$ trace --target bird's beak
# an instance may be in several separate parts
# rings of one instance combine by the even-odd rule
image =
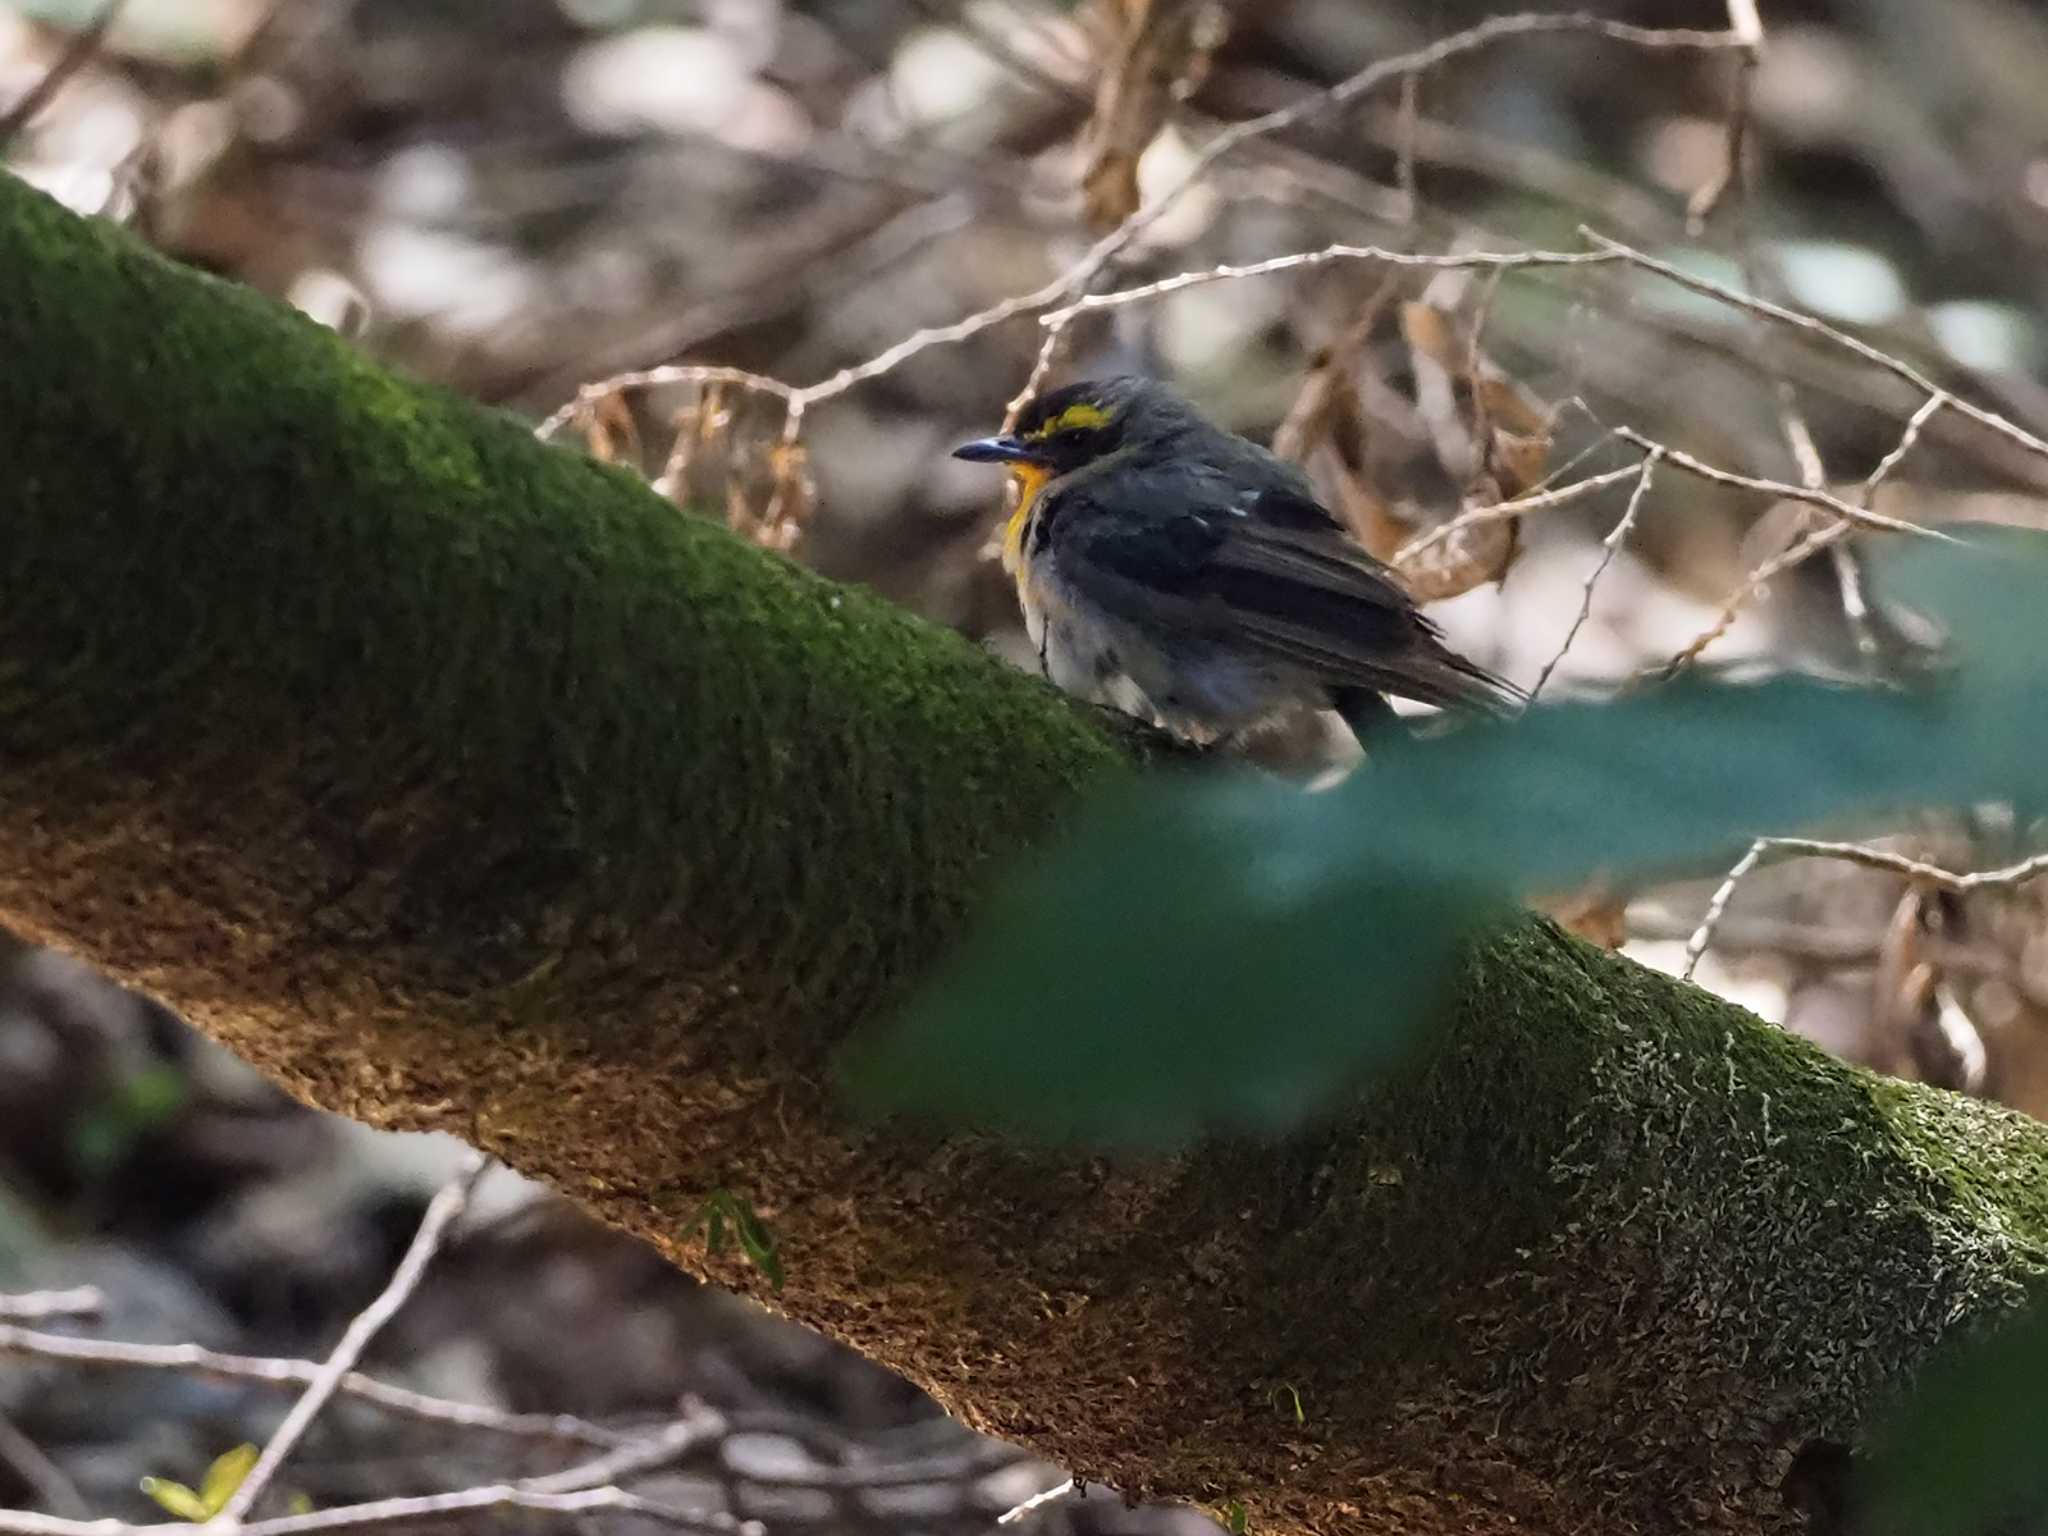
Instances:
[[[1001,435],[968,442],[955,449],[952,456],[959,459],[975,462],[1008,463],[1035,463],[1044,462],[1037,447],[1014,435]]]

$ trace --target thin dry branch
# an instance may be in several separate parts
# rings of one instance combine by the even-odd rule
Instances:
[[[1909,383],[1924,396],[1940,397],[1945,406],[2035,455],[2048,459],[2048,443],[2005,417],[1950,393],[1913,365],[1811,315],[1739,291],[1691,273],[1606,236],[1584,225],[1579,232],[1599,249],[1615,254],[1627,263],[1660,276],[1681,287],[1775,321],[1824,340]]]
[[[566,1493],[619,1483],[627,1478],[672,1464],[691,1452],[726,1435],[730,1428],[724,1417],[695,1401],[686,1404],[678,1420],[594,1459],[556,1472],[520,1480],[520,1488],[539,1493]]]
[[[1688,940],[1683,977],[1690,981],[1740,883],[1764,861],[1773,857],[1815,857],[1832,859],[1891,874],[1959,897],[1987,889],[2009,889],[2048,873],[2048,852],[1993,870],[1959,874],[1934,864],[1862,844],[1800,838],[1766,837],[1757,839],[1729,870],[1711,898],[1701,921]]]
[[[1094,278],[1173,207],[1216,164],[1244,144],[1288,130],[1360,98],[1391,81],[1407,79],[1507,39],[1547,33],[1582,32],[1645,49],[1710,51],[1742,46],[1734,33],[1707,30],[1644,28],[1585,12],[1558,14],[1523,13],[1492,18],[1422,48],[1375,62],[1334,85],[1264,114],[1232,124],[1207,141],[1170,185],[1096,242],[1072,265],[1033,291],[1010,296],[949,324],[920,328],[879,353],[804,387],[730,369],[715,370],[721,381],[776,394],[786,401],[785,441],[795,439],[807,409],[891,371],[929,347],[961,343],[1011,319],[1060,305],[1085,291]],[[587,385],[542,424],[539,435],[550,436],[598,398],[623,390],[666,382],[684,382],[694,368],[678,364],[679,370],[659,369],[623,374]]]
[[[13,1472],[20,1481],[32,1491],[44,1506],[57,1513],[78,1518],[89,1518],[91,1511],[75,1483],[6,1414],[0,1414],[0,1464]]]
[[[0,1354],[94,1368],[172,1370],[278,1388],[311,1386],[322,1367],[313,1361],[223,1354],[195,1344],[159,1345],[104,1341],[40,1332],[0,1323]],[[426,1422],[520,1438],[610,1450],[634,1443],[636,1438],[570,1415],[515,1414],[492,1408],[432,1397],[351,1370],[343,1376],[336,1390],[390,1412]]]
[[[1464,511],[1441,525],[1418,536],[1396,552],[1393,563],[1398,566],[1409,563],[1450,537],[1477,524],[1520,517],[1526,513],[1575,503],[1611,486],[1636,479],[1640,473],[1640,463],[1602,472],[1565,485],[1536,491],[1507,501],[1492,503]]]
[[[1837,518],[1799,539],[1749,572],[1725,601],[1716,619],[1652,675],[1667,680],[1694,662],[1732,626],[1741,608],[1771,581],[1818,552],[1836,543],[1854,529],[1854,523]],[[1884,456],[1859,488],[1858,501],[1868,509],[1879,489],[1912,450],[1927,425],[1940,411],[1954,403],[1953,397],[1939,391],[1923,402],[1906,424],[1893,448]]]
[[[1580,606],[1559,648],[1544,666],[1530,691],[1528,702],[1534,704],[1574,643],[1590,615],[1595,589],[1633,528],[1652,484],[1656,467],[1666,454],[1660,446],[1652,450],[1639,466],[1636,481],[1623,513],[1602,543],[1599,558],[1583,584]]]
[[[1187,271],[1139,286],[1081,298],[1040,316],[1041,325],[1063,327],[1082,314],[1124,306],[1213,282],[1238,280],[1321,266],[1342,261],[1371,261],[1391,266],[1435,270],[1483,269],[1498,272],[1522,269],[1610,265],[1623,259],[1606,252],[1532,250],[1515,252],[1461,252],[1434,254],[1408,252],[1377,246],[1360,246],[1338,243],[1311,252],[1299,252],[1242,265],[1221,264],[1207,269]]]
[[[1769,846],[1769,839],[1756,839],[1729,870],[1711,897],[1701,922],[1687,941],[1682,979],[1692,981],[1700,961],[1711,942],[1712,936],[1742,880],[1759,865]]]
[[[1711,180],[1695,191],[1687,206],[1687,227],[1697,237],[1707,220],[1731,189],[1740,189],[1745,175],[1746,146],[1752,130],[1752,102],[1755,76],[1763,58],[1764,31],[1755,0],[1727,0],[1731,37],[1738,52],[1737,72],[1725,132],[1723,163]]]
[[[59,56],[33,87],[0,117],[0,154],[4,152],[16,135],[28,127],[77,72],[92,59],[125,6],[127,0],[107,0],[85,26],[73,36]]]
[[[1013,431],[1023,409],[1035,396],[1054,366],[1066,336],[1066,324],[1047,321],[1045,334],[1033,365],[1024,382],[1005,406],[1002,428],[1005,432]]]
[[[1823,491],[1738,473],[1721,468],[1657,441],[1629,427],[1616,427],[1615,436],[1648,452],[1661,449],[1666,460],[1676,469],[1718,484],[1824,508],[1849,525],[1952,543],[1956,542],[1951,535],[1911,522],[1880,515]]]
[[[1980,890],[2013,887],[2048,872],[2048,852],[2015,863],[1986,871],[1959,874],[1927,862],[1866,845],[1799,838],[1764,838],[1766,857],[1773,855],[1832,858],[1900,876],[1954,895],[1966,895]]]
[[[1077,1488],[1076,1480],[1071,1477],[1022,1501],[998,1517],[996,1523],[1000,1526],[1015,1524],[1037,1510],[1072,1494]]]
[[[263,1449],[257,1461],[221,1511],[216,1522],[230,1528],[240,1525],[294,1448],[354,1368],[367,1346],[416,1290],[446,1231],[466,1208],[488,1165],[480,1153],[467,1153],[461,1170],[431,1201],[413,1241],[383,1291],[350,1324],[338,1344]]]
[[[675,364],[620,374],[583,387],[572,400],[560,407],[535,428],[535,435],[546,441],[567,426],[587,416],[600,402],[623,391],[683,384],[702,386],[725,385],[776,396],[788,404],[800,391],[780,379],[743,369],[716,365],[691,365]]]
[[[29,1322],[61,1317],[92,1317],[104,1311],[106,1298],[96,1287],[82,1286],[68,1289],[9,1294],[0,1294],[0,1319]]]
[[[445,1520],[455,1516],[502,1509],[518,1509],[561,1515],[614,1512],[638,1515],[672,1527],[709,1536],[766,1536],[760,1522],[740,1520],[721,1512],[685,1510],[612,1487],[553,1494],[537,1492],[514,1485],[494,1484],[440,1494],[386,1499],[220,1527],[239,1536],[314,1536],[327,1532]],[[86,1521],[5,1509],[0,1512],[0,1532],[7,1536],[188,1536],[214,1528],[175,1521],[138,1524],[107,1518]]]

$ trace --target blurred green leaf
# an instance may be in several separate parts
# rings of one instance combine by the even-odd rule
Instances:
[[[1291,1409],[1292,1416],[1296,1424],[1305,1424],[1305,1413],[1298,1389],[1286,1382],[1274,1387],[1269,1395],[1270,1400],[1277,1407],[1285,1405]]]
[[[255,1444],[243,1443],[217,1457],[207,1469],[199,1493],[199,1498],[208,1518],[218,1514],[235,1494],[256,1464],[260,1454]]]
[[[722,1188],[712,1192],[706,1199],[692,1225],[692,1230],[703,1229],[706,1235],[707,1250],[714,1255],[721,1254],[735,1237],[742,1252],[769,1282],[773,1290],[781,1291],[786,1276],[774,1236],[747,1200]]]
[[[139,1482],[140,1490],[176,1518],[197,1524],[210,1520],[223,1510],[257,1463],[260,1454],[256,1445],[243,1443],[218,1457],[209,1465],[198,1492],[176,1480],[145,1476]]]
[[[747,1202],[735,1198],[736,1227],[743,1252],[769,1282],[772,1290],[779,1292],[783,1287],[785,1274],[774,1237]]]
[[[1592,876],[1699,868],[1732,859],[1749,838],[1881,810],[1997,799],[2032,803],[2048,784],[2048,537],[1984,530],[1967,545],[1894,544],[1882,575],[1900,597],[1940,614],[1953,632],[1958,665],[1915,691],[1843,687],[1800,678],[1734,688],[1686,680],[1611,703],[1542,707],[1519,721],[1386,746],[1368,768],[1328,794],[1226,776],[1131,786],[1077,815],[1061,844],[998,887],[968,937],[900,1018],[854,1046],[845,1067],[856,1100],[870,1110],[923,1112],[1050,1137],[1162,1147],[1211,1129],[1274,1133],[1297,1122],[1408,1050],[1444,1002],[1456,956],[1475,935],[1512,915],[1521,892],[1569,887]]]
[[[173,1120],[185,1107],[189,1087],[177,1067],[159,1063],[128,1074],[113,1084],[105,1098],[81,1115],[68,1134],[74,1168],[90,1179],[102,1178],[132,1153],[139,1140]]]
[[[1924,1373],[1909,1402],[1884,1426],[1858,1479],[1857,1503],[1871,1536],[1983,1536],[2048,1527],[2048,1369],[2048,1308],[2037,1304],[2032,1311],[1989,1334],[1945,1351]]]
[[[194,1523],[201,1523],[209,1517],[200,1496],[187,1486],[177,1481],[145,1475],[139,1482],[140,1491],[153,1500],[174,1517]]]

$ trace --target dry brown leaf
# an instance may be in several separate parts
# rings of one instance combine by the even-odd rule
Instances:
[[[1472,354],[1472,390],[1480,420],[1486,425],[1484,464],[1505,499],[1535,490],[1547,474],[1553,439],[1551,415],[1528,391],[1474,348]]]
[[[1456,597],[1504,576],[1519,548],[1518,519],[1501,519],[1468,526],[1439,541],[1421,553],[1401,563],[1397,571],[1417,602],[1428,603]]]
[[[1412,357],[1417,409],[1430,434],[1439,463],[1457,486],[1469,487],[1484,467],[1476,445],[1477,408],[1464,367],[1470,349],[1456,333],[1455,323],[1448,313],[1426,300],[1406,303],[1400,309],[1401,330]]]
[[[1504,499],[1525,495],[1539,486],[1547,476],[1552,439],[1549,435],[1523,435],[1503,430],[1496,426],[1490,437],[1489,456]]]
[[[1535,489],[1546,477],[1552,445],[1551,416],[1543,404],[1481,351],[1476,332],[1467,334],[1450,308],[1467,289],[1434,281],[1426,298],[1402,306],[1401,325],[1414,370],[1417,409],[1429,433],[1442,469],[1460,489],[1460,510],[1501,502]],[[1487,522],[1458,532],[1403,567],[1417,598],[1427,601],[1450,597],[1504,577],[1519,548],[1519,519]]]
[[[1604,878],[1596,877],[1593,881],[1577,890],[1538,897],[1530,904],[1572,933],[1606,950],[1617,951],[1626,943],[1626,896],[1618,891]]]
[[[1961,916],[1960,910],[1937,893],[1915,886],[1903,894],[1880,945],[1878,969],[1873,981],[1873,1013],[1878,1041],[1897,1065],[1909,1060],[1919,1080],[1971,1094],[1983,1092],[1988,1074],[1988,1058],[1982,1032],[1965,1007],[1961,995],[1925,940],[1931,935],[1953,941]]]
[[[1139,208],[1138,161],[1165,123],[1173,103],[1194,86],[1219,38],[1218,9],[1199,0],[1108,0],[1103,7],[1110,42],[1086,136],[1088,158],[1082,181],[1085,216],[1091,228],[1101,233],[1115,228]]]
[[[1474,387],[1480,409],[1497,430],[1512,435],[1548,440],[1552,426],[1551,414],[1534,396],[1481,353],[1476,356]]]
[[[629,462],[637,464],[639,456],[639,433],[630,406],[621,394],[614,392],[601,395],[590,406],[583,420],[585,439],[592,456],[605,463]]]
[[[755,538],[765,546],[786,552],[790,551],[808,523],[816,499],[815,484],[809,472],[808,451],[800,441],[778,440],[767,449],[766,458],[770,486],[768,498]]]
[[[1316,354],[1299,394],[1273,439],[1274,452],[1302,464],[1350,531],[1376,557],[1386,561],[1416,533],[1413,523],[1397,515],[1388,498],[1374,483],[1365,463],[1373,427],[1372,418],[1359,393],[1355,371],[1388,290],[1384,287],[1367,302],[1364,312],[1339,341]]]
[[[1322,479],[1336,488],[1338,506],[1334,509],[1353,534],[1376,558],[1384,562],[1414,535],[1414,526],[1396,516],[1385,499],[1331,446],[1324,446],[1315,457]]]
[[[1399,327],[1410,354],[1414,385],[1413,405],[1382,383],[1372,406],[1366,400],[1374,381],[1367,347],[1372,327],[1392,289],[1383,288],[1339,341],[1319,352],[1273,444],[1276,451],[1303,464],[1330,506],[1374,555],[1385,561],[1458,511],[1505,500],[1534,488],[1546,475],[1551,445],[1549,413],[1533,395],[1484,356],[1453,310],[1471,288],[1433,280],[1423,299],[1399,306]],[[1504,576],[1519,547],[1518,522],[1504,518],[1461,529],[1400,566],[1397,573],[1420,602],[1447,599]],[[1388,411],[1399,412],[1406,422],[1388,432]],[[1457,508],[1444,508],[1446,488],[1455,491]]]

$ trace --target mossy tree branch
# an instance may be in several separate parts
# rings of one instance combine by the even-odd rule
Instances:
[[[1475,957],[1449,1034],[1417,1076],[1282,1146],[1214,1145],[1167,1164],[1132,1166],[845,1125],[825,1086],[828,1053],[955,933],[992,867],[1129,758],[1098,722],[947,634],[682,517],[628,476],[536,444],[519,425],[378,370],[327,334],[247,292],[188,273],[0,178],[0,848],[0,919],[143,985],[312,1101],[377,1123],[454,1129],[727,1284],[758,1283],[682,1235],[710,1189],[739,1190],[773,1223],[790,1270],[781,1306],[920,1380],[966,1420],[1129,1489],[1246,1505],[1257,1529],[1578,1530],[1599,1517],[1755,1530],[1779,1519],[1771,1485],[1801,1440],[1848,1433],[1951,1322],[1997,1315],[2048,1256],[2048,1134],[2012,1115],[1857,1075],[1713,999],[1531,924]]]

